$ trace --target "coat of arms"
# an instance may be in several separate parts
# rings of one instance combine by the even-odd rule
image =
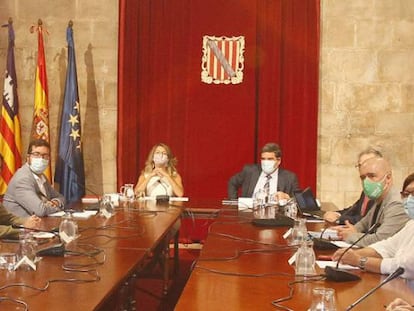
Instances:
[[[223,37],[207,36],[203,36],[203,48],[201,81],[209,84],[213,83],[218,84],[222,83],[227,84],[237,84],[243,82],[244,54],[245,45],[244,36],[232,37]]]

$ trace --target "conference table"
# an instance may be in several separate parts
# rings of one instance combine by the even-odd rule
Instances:
[[[170,236],[171,229],[178,224],[183,208],[149,201],[126,205],[118,208],[112,217],[107,218],[99,214],[88,218],[75,218],[79,228],[79,237],[65,246],[65,256],[44,256],[37,264],[36,271],[26,268],[20,268],[15,271],[0,270],[0,310],[25,310],[24,304],[31,310],[136,310],[137,304],[134,299],[134,289],[135,280],[151,261],[157,256],[164,256],[163,260],[167,272]],[[50,230],[59,226],[61,217],[45,217],[42,222],[42,230]],[[19,243],[0,242],[0,252],[18,252]],[[38,250],[59,242],[57,237],[47,241],[39,240]],[[11,284],[25,284],[26,286],[17,285],[10,287]],[[77,209],[83,209],[84,205],[79,205]],[[16,300],[24,303],[20,305]]]
[[[209,206],[220,210],[213,212],[218,216],[210,227],[204,246],[175,309],[176,311],[199,310],[308,310],[312,301],[312,289],[320,287],[335,289],[335,294],[337,310],[343,310],[381,282],[387,276],[356,270],[350,271],[360,276],[362,280],[342,283],[327,280],[323,277],[324,271],[317,266],[317,276],[307,278],[295,276],[294,266],[288,263],[289,258],[296,252],[297,247],[289,247],[284,236],[289,227],[260,227],[252,224],[252,212],[244,211],[238,211],[237,207],[222,206],[218,203],[214,206]],[[414,303],[414,296],[405,279],[397,278],[384,285],[356,306],[352,310],[384,310],[384,305],[389,304],[395,297],[400,297]],[[307,222],[308,230],[321,230],[325,224]],[[271,303],[289,296],[291,290],[291,298],[279,303],[279,307]],[[316,250],[316,254],[330,254],[334,251],[320,251]]]

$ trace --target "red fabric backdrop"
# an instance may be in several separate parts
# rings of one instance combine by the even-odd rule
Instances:
[[[186,196],[197,198],[226,198],[228,178],[240,170],[244,164],[258,161],[261,146],[270,141],[279,142],[283,152],[282,166],[297,173],[301,187],[311,186],[316,191],[317,132],[318,114],[319,5],[319,0],[146,0],[134,1],[120,0],[118,138],[117,186],[130,182],[136,182],[150,148],[157,142],[166,142],[179,159],[178,169],[183,178]],[[244,80],[238,85],[206,84],[201,82],[202,39],[204,35],[233,37],[241,35],[245,37],[245,51]]]

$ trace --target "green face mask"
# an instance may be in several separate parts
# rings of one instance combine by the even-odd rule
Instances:
[[[378,199],[383,193],[384,189],[384,187],[383,182],[386,176],[386,174],[383,179],[380,181],[376,182],[372,181],[367,178],[366,177],[363,181],[363,189],[365,194],[369,199],[374,200]]]

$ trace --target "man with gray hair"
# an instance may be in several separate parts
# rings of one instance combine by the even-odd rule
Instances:
[[[380,226],[375,231],[364,236],[356,245],[364,247],[385,239],[393,235],[401,229],[409,219],[404,210],[399,193],[392,187],[393,181],[391,166],[387,160],[383,158],[374,157],[367,160],[361,164],[359,171],[363,189],[365,194],[369,199],[375,201],[374,205],[370,210],[360,221],[353,225],[348,221],[345,221],[345,225],[334,227],[337,231],[339,237],[349,243],[353,243],[363,236],[371,228],[376,224]]]
[[[336,211],[327,211],[323,216],[324,220],[332,223],[336,222],[340,224],[344,224],[346,220],[353,224],[357,223],[362,217],[366,215],[373,205],[374,205],[375,201],[369,199],[362,190],[362,192],[358,200],[351,206],[342,210]],[[367,160],[371,158],[376,157],[382,158],[383,156],[379,150],[369,147],[359,153],[358,157],[358,161],[355,166],[359,170],[362,164]]]
[[[261,161],[260,165],[256,164],[252,164],[244,166],[243,170],[230,178],[228,185],[228,199],[237,199],[239,190],[241,187],[241,197],[251,197],[259,191],[263,190],[276,196],[278,200],[284,199],[288,199],[293,195],[294,191],[300,191],[296,174],[280,167],[281,162],[282,152],[278,144],[274,143],[268,143],[261,149]]]

